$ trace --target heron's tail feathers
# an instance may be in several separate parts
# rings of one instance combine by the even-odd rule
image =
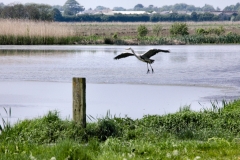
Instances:
[[[150,59],[150,64],[154,63],[154,60]]]

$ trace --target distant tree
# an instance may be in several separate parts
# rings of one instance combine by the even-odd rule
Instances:
[[[214,7],[211,5],[205,4],[202,8],[203,11],[215,11]]]
[[[27,19],[33,20],[37,20],[40,19],[40,13],[38,9],[37,4],[32,4],[34,3],[30,4],[25,4],[26,15]]]
[[[220,11],[222,10],[218,7],[217,6],[216,11]]]
[[[240,21],[240,8],[238,11],[238,15],[235,17],[235,21]]]
[[[191,12],[200,10],[193,5],[189,5],[186,7],[186,11],[190,11]]]
[[[63,6],[59,5],[53,5],[52,8],[56,8],[57,9],[61,12],[62,11],[63,13],[64,9]]]
[[[214,15],[214,14],[208,12],[204,12],[206,13],[200,14],[198,16],[198,20],[201,21],[213,21]]]
[[[235,5],[226,6],[223,10],[226,11],[238,11],[240,8],[240,3],[238,3]]]
[[[152,8],[150,9],[154,8],[154,5],[149,5],[148,8]]]
[[[52,19],[51,13],[52,11],[52,7],[49,5],[43,4],[39,4],[38,6],[37,4],[38,11],[39,9],[40,16],[40,20],[47,21],[53,20]]]
[[[51,13],[51,16],[54,21],[61,21],[63,17],[62,16],[61,12],[56,8],[54,8]]]
[[[26,17],[25,14],[26,16],[25,12],[25,8],[22,4],[16,3],[11,3],[11,5],[8,5],[2,8],[2,12],[1,13],[3,18],[9,18],[20,19],[24,19]]]
[[[113,10],[116,11],[126,11],[126,9],[122,7],[114,7]]]
[[[20,19],[24,19],[26,14],[25,13],[25,9],[23,5],[21,4],[15,4],[17,5],[12,4],[14,5],[9,5],[2,8],[1,15],[4,18],[9,18]]]
[[[0,8],[4,7],[5,6],[4,3],[0,3]]]
[[[67,0],[64,5],[63,7],[64,9],[64,15],[67,16],[74,16],[78,13],[85,10],[85,8],[79,4],[76,0]]]
[[[5,6],[2,10],[1,15],[3,18],[13,18],[13,14],[14,12],[13,7],[9,6]]]
[[[173,7],[173,10],[181,11],[185,11],[188,6],[187,4],[183,3],[181,3],[177,4],[179,3],[175,4]]]
[[[104,10],[109,9],[109,8],[102,6],[98,6],[93,10],[97,11],[101,11]]]
[[[196,12],[192,12],[191,14],[191,18],[193,21],[197,21],[198,20],[198,16]]]
[[[134,6],[134,10],[141,10],[145,7],[141,4],[138,4]]]

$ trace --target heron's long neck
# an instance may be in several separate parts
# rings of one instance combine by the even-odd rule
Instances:
[[[131,47],[130,49],[135,56],[137,56],[133,49]]]

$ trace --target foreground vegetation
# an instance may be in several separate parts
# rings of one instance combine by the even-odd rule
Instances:
[[[240,31],[239,27],[240,22],[206,22],[196,23],[192,22],[186,23],[117,23],[69,23],[25,21],[21,20],[10,20],[0,19],[1,26],[0,27],[0,45],[54,45],[91,44],[104,44],[127,45],[159,45],[164,44],[168,45],[175,44],[236,44],[240,43]]]
[[[164,115],[147,115],[140,119],[134,120],[128,117],[123,118],[111,116],[109,111],[106,116],[98,119],[91,118],[92,121],[88,122],[86,129],[81,128],[79,125],[69,120],[61,120],[57,112],[50,112],[44,117],[31,120],[24,120],[12,126],[5,122],[0,137],[0,159],[29,159],[33,160],[40,159],[52,159],[50,160],[67,159],[72,160],[79,159],[98,160],[113,159],[117,160],[140,159],[200,159],[234,159],[239,160],[240,156],[240,100],[236,100],[228,103],[223,101],[223,107],[219,108],[214,102],[211,108],[206,108],[198,112],[191,110],[189,106],[182,107],[177,113]]]

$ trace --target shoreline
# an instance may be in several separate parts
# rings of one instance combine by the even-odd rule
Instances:
[[[195,110],[199,110],[205,107],[210,107],[210,100],[206,97],[221,95],[223,89],[217,88],[211,88],[191,86],[190,87],[184,86],[174,86],[152,85],[112,84],[99,84],[87,83],[86,86],[87,115],[90,115],[94,117],[104,117],[109,110],[112,115],[128,116],[135,119],[150,114],[164,114],[173,113],[179,110],[179,108],[187,105],[191,105],[191,109]],[[28,118],[32,119],[43,115],[52,110],[56,110],[59,111],[62,118],[72,118],[72,83],[52,82],[40,82],[30,81],[6,82],[0,81],[0,108],[11,108],[12,112],[12,118],[14,122]],[[200,102],[203,105],[199,105]]]

